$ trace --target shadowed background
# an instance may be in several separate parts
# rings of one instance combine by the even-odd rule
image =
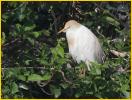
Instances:
[[[2,87],[2,98],[129,98],[130,96],[130,2],[2,2],[2,16],[1,20],[2,24]],[[102,65],[94,63],[91,72],[86,73],[86,77],[79,77],[80,73],[79,69],[85,66],[83,63],[77,65],[68,54],[68,48],[66,39],[64,34],[58,35],[57,33],[64,25],[66,21],[71,19],[76,20],[87,27],[92,30],[95,35],[99,38],[100,43],[101,43],[106,55],[106,62]]]

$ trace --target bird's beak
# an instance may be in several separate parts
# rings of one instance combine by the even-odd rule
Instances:
[[[57,33],[60,33],[65,32],[66,29],[64,28],[62,29]]]
[[[69,27],[61,29],[58,33],[67,32],[65,31],[71,27]]]

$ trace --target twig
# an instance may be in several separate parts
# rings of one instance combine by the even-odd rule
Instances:
[[[114,50],[110,50],[111,53],[118,57],[123,57],[127,56],[127,52],[121,52]]]
[[[76,7],[76,3],[74,2],[73,1],[72,6],[80,15],[82,14],[80,9]]]
[[[17,39],[11,41],[11,42],[4,44],[3,47],[7,46],[11,44],[14,44],[17,40],[18,42],[19,38],[15,38]]]
[[[2,68],[2,70],[12,69],[16,68],[23,69],[34,69],[32,68],[41,69],[45,69],[45,67],[5,67],[7,68]]]
[[[26,3],[25,2],[19,5],[19,6],[12,10],[13,11],[17,10],[23,7]]]
[[[97,33],[104,38],[106,37],[98,31],[100,30],[96,30]]]
[[[43,91],[42,92],[48,95],[52,95],[53,94],[49,93],[42,88],[39,88]]]
[[[43,87],[47,85],[51,80],[47,81],[46,83],[46,81],[42,82],[41,81],[37,81],[37,83],[39,87]]]
[[[124,67],[120,66],[116,68],[115,67],[116,72],[125,73],[126,72],[130,72],[130,71],[129,67],[122,68]]]
[[[115,15],[110,12],[108,14],[118,21],[120,20],[115,16]],[[105,9],[100,6],[100,5],[95,3],[96,6],[100,9],[104,11]]]
[[[37,81],[37,83],[40,87],[44,87],[45,86],[52,81],[52,78],[54,74],[53,72],[52,75],[50,79],[46,81]]]
[[[66,79],[66,78],[63,71],[58,71],[61,73],[64,80],[66,82],[70,84],[72,84],[72,82]]]
[[[7,68],[2,68],[2,70],[6,70],[14,68],[12,69],[16,68],[25,69],[29,69],[27,68],[31,69],[35,68],[38,69],[36,68],[41,69],[45,69],[45,67],[9,67]],[[72,84],[72,82],[66,79],[66,78],[63,71],[58,71],[61,73],[64,80],[66,82],[70,84]],[[40,87],[44,87],[45,85],[45,83],[43,84],[38,83],[38,84]],[[46,83],[48,84],[51,80]],[[53,77],[53,74],[52,75]]]
[[[57,33],[57,19],[53,10],[51,10],[51,14],[54,20],[54,25],[56,35]]]

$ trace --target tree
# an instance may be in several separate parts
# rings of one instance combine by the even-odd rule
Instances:
[[[2,98],[129,98],[130,96],[130,13],[130,2],[2,2],[2,64]],[[76,64],[68,54],[68,49],[66,40],[65,35],[58,35],[57,31],[63,27],[65,22],[70,19],[74,19],[78,21],[92,30],[99,39],[102,44],[107,57],[105,63],[101,65],[93,62],[91,71],[86,73],[85,77],[81,77],[81,73],[80,72],[81,68],[85,67],[85,63]]]

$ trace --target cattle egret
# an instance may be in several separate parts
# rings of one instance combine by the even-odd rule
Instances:
[[[74,20],[71,20],[67,22],[66,23],[63,29],[58,32],[59,33],[64,32],[66,33],[66,37],[68,42],[69,52],[73,59],[79,63],[82,61],[86,64],[89,71],[90,71],[90,63],[93,62],[103,63],[103,62],[105,55],[97,38],[88,28]]]

